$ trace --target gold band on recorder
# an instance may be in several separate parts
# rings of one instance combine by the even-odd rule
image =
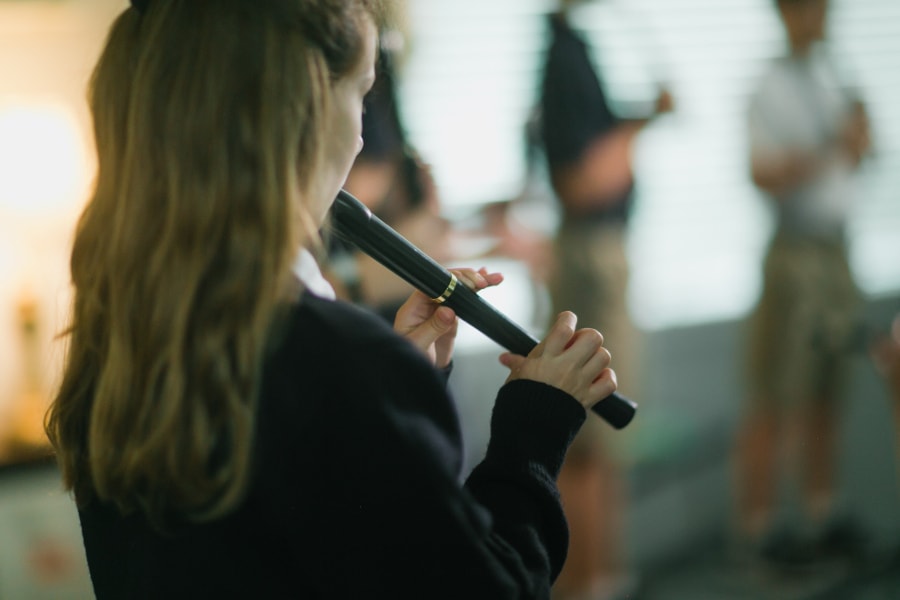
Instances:
[[[452,294],[458,282],[458,280],[455,274],[451,273],[451,278],[446,288],[442,294],[438,297],[431,299],[435,302],[439,304],[444,303]]]

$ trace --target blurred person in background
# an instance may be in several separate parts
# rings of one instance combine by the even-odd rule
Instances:
[[[655,117],[672,110],[673,102],[668,90],[661,89],[650,114],[643,118],[621,118],[614,113],[586,42],[570,22],[572,10],[585,0],[559,0],[556,11],[548,15],[550,42],[544,62],[535,131],[547,163],[547,170],[562,216],[553,244],[554,258],[547,277],[553,312],[572,309],[583,326],[601,327],[616,357],[620,388],[626,396],[637,397],[638,338],[627,307],[629,269],[625,245],[627,230],[635,189],[631,150],[635,137]],[[635,588],[637,578],[627,563],[624,535],[625,509],[624,453],[611,444],[606,424],[595,418],[585,425],[567,456],[559,482],[565,513],[572,527],[569,557],[554,590],[554,599],[603,599],[623,596]]]
[[[749,105],[749,144],[752,180],[773,204],[776,225],[763,263],[763,290],[749,322],[748,371],[749,394],[738,442],[737,532],[741,547],[752,555],[783,565],[861,549],[862,533],[840,504],[837,470],[837,438],[850,354],[860,323],[861,297],[848,264],[845,231],[848,216],[860,200],[853,177],[870,148],[868,119],[862,100],[843,82],[825,44],[828,0],[776,0],[775,5],[787,36],[788,54],[775,60],[760,81]],[[790,518],[789,507],[778,503],[781,464],[788,465],[790,480],[801,491],[800,518]]]
[[[314,253],[321,252],[320,230],[360,148],[363,99],[375,80],[377,9],[367,0],[135,0],[114,22],[91,80],[90,101],[98,159],[96,186],[78,224],[71,256],[74,301],[62,380],[46,421],[66,489],[73,491],[96,598],[546,598],[565,558],[568,535],[555,481],[562,461],[589,408],[615,390],[615,377],[599,331],[576,328],[576,316],[566,311],[529,356],[500,355],[510,373],[493,406],[490,440],[485,459],[463,479],[462,437],[454,403],[446,388],[458,321],[453,311],[416,291],[398,313],[393,326],[354,305],[337,300],[320,273]],[[501,275],[461,268],[454,273],[475,290],[500,283]]]
[[[398,77],[408,49],[408,36],[403,29],[403,2],[390,3],[390,23],[395,24],[381,32],[375,85],[366,97],[362,122],[363,147],[353,164],[344,188],[360,200],[378,217],[439,263],[445,264],[453,258],[450,252],[451,225],[441,214],[439,195],[428,165],[424,163],[409,141],[403,121],[398,88]],[[410,285],[374,260],[342,240],[331,239],[327,276],[341,298],[369,307],[390,322],[413,289]]]

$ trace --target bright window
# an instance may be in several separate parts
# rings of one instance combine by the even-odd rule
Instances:
[[[629,246],[633,269],[632,305],[637,322],[649,329],[742,316],[754,304],[759,287],[759,268],[771,223],[766,203],[749,181],[744,126],[746,100],[767,60],[781,52],[784,37],[770,0],[598,0],[580,9],[574,21],[594,47],[609,92],[624,110],[652,98],[655,82],[666,79],[676,99],[677,111],[644,131],[635,153],[640,186]],[[446,204],[452,208],[510,198],[519,193],[525,176],[522,126],[534,101],[540,58],[546,41],[543,14],[554,5],[546,0],[411,0],[412,53],[404,74],[402,93],[407,124],[414,142],[432,164]],[[896,110],[900,89],[900,4],[895,0],[832,0],[831,35],[834,52],[843,61],[868,103],[878,152],[861,176],[864,192],[850,229],[853,264],[860,284],[871,296],[900,291],[900,111]]]

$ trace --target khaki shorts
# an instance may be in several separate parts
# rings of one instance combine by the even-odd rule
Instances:
[[[853,337],[858,328],[861,296],[851,274],[843,243],[796,239],[779,235],[773,239],[765,259],[762,295],[749,321],[748,383],[752,400],[758,408],[784,407],[812,401],[835,401],[845,380]]]
[[[564,223],[557,234],[554,245],[555,263],[549,286],[552,305],[551,322],[561,311],[570,310],[578,316],[577,328],[590,327],[598,330],[604,335],[604,345],[612,355],[612,367],[616,372],[620,393],[634,400],[638,399],[638,369],[639,335],[630,317],[627,305],[629,270],[625,248],[625,231],[622,225]],[[570,455],[591,451],[611,452],[618,455],[627,452],[624,431],[616,431],[613,437],[604,432],[613,432],[610,426],[598,417],[590,414],[569,451]]]

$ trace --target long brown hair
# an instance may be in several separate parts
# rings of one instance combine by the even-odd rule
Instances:
[[[364,20],[375,13],[371,1],[358,0],[153,0],[142,14],[130,7],[114,23],[88,88],[99,164],[94,193],[78,224],[71,260],[74,301],[63,380],[45,423],[67,485],[82,505],[97,497],[126,511],[141,510],[157,523],[174,514],[198,521],[215,518],[236,507],[248,482],[258,382],[266,340],[290,285],[290,265],[300,247],[314,240],[316,227],[304,201],[313,193],[311,173],[322,163],[323,117],[329,109],[332,82],[347,74],[362,56]]]

